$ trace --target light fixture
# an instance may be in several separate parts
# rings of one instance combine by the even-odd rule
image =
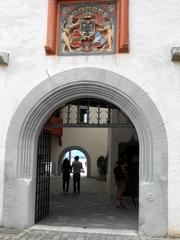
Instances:
[[[171,50],[171,60],[174,61],[180,61],[180,47],[173,47]]]
[[[0,65],[8,65],[9,63],[9,53],[5,52],[0,52]]]

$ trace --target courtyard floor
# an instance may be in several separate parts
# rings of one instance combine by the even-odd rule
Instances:
[[[133,240],[141,239],[137,236],[138,216],[138,209],[134,208],[133,204],[129,199],[125,199],[126,209],[117,209],[116,206],[114,197],[109,197],[106,192],[105,182],[90,178],[81,177],[81,193],[73,194],[72,187],[72,180],[71,178],[70,191],[67,193],[63,193],[62,188],[61,177],[53,177],[51,180],[50,207],[50,212],[48,216],[37,224],[26,230],[20,231],[13,229],[6,229],[0,228],[0,239],[7,240],[11,239],[14,240],[39,240],[43,239],[62,240]],[[147,237],[142,239],[148,239]]]
[[[62,190],[61,177],[55,177],[51,179],[51,186],[50,211],[49,216],[38,223],[42,225],[55,226],[63,226],[83,228],[84,229],[93,228],[121,230],[126,229],[136,232],[138,224],[138,210],[133,206],[132,202],[128,199],[124,200],[127,207],[126,209],[116,209],[116,203],[115,198],[107,195],[106,190],[106,186],[104,181],[100,181],[93,178],[81,177],[81,193],[73,194],[72,183],[72,178],[70,184],[70,191],[67,193],[63,193]]]

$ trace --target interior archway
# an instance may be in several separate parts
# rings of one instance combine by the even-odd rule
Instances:
[[[139,229],[139,233],[154,236],[162,236],[167,234],[167,148],[167,139],[163,121],[157,108],[153,102],[145,92],[141,88],[131,81],[115,73],[101,69],[83,68],[81,69],[75,69],[60,73],[48,79],[33,89],[24,99],[14,114],[8,129],[6,145],[5,180],[4,195],[3,218],[3,225],[13,227],[23,227],[32,225],[34,222],[34,206],[35,192],[36,157],[38,136],[44,124],[58,105],[80,97],[99,97],[104,100],[116,105],[126,113],[133,123],[138,134],[140,150],[140,190]]]
[[[58,161],[59,165],[58,163],[59,169],[60,167],[64,156],[67,152],[75,150],[78,150],[84,154],[86,158],[87,162],[87,177],[91,176],[90,175],[91,164],[91,160],[89,155],[87,151],[83,148],[79,146],[70,146],[66,148],[60,153]],[[60,168],[59,170],[58,172],[60,173]]]

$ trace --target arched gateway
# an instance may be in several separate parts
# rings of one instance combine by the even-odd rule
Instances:
[[[7,135],[6,146],[4,199],[3,200],[3,226],[23,228],[34,224],[35,199],[37,148],[38,137],[43,126],[52,113],[59,105],[77,98],[85,97],[98,98],[109,102],[115,105],[124,111],[131,120],[135,127],[138,135],[140,151],[139,156],[140,171],[139,176],[139,234],[155,236],[162,236],[167,234],[167,167],[168,158],[167,151],[167,138],[166,133],[162,119],[158,110],[153,102],[145,92],[133,82],[113,72],[101,69],[87,68],[80,68],[62,72],[49,78],[33,89],[24,99],[16,111],[10,123]]]

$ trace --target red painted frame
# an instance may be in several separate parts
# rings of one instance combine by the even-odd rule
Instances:
[[[58,43],[57,38],[58,40],[58,34],[57,29],[59,16],[58,5],[61,2],[86,2],[84,1],[91,2],[96,1],[94,0],[48,0],[48,11],[47,32],[47,38],[46,42],[45,49],[47,55],[53,55],[58,54]],[[129,9],[129,0],[117,0],[117,5],[118,9],[117,14],[117,30],[119,29],[117,36],[117,53],[125,53],[129,52],[129,42],[128,29]],[[106,0],[101,0],[104,1]]]

